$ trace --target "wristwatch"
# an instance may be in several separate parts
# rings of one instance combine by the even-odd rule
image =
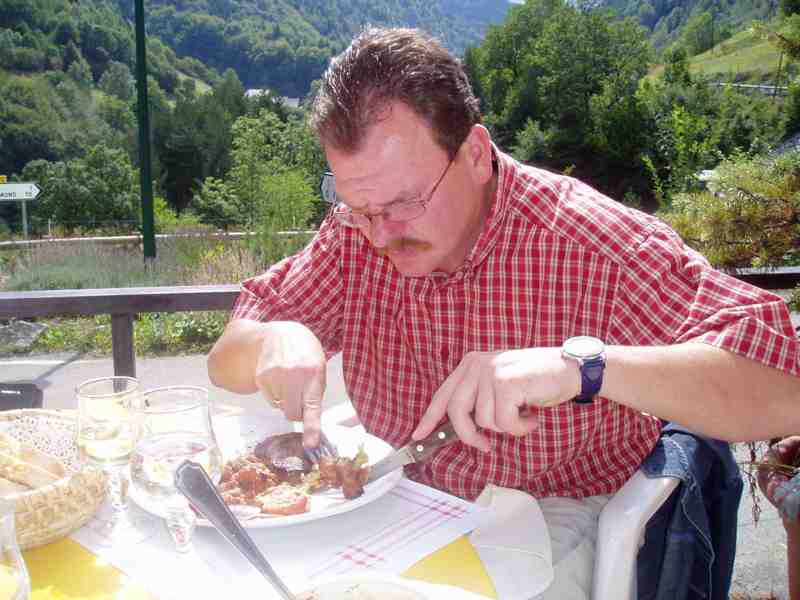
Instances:
[[[588,336],[578,336],[567,339],[562,345],[562,357],[577,362],[581,375],[581,391],[573,400],[577,403],[587,404],[591,403],[602,387],[604,369],[606,364],[605,345],[603,341],[597,338]]]

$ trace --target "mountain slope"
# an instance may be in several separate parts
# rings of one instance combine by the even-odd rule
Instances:
[[[741,29],[753,20],[765,20],[775,16],[778,6],[778,0],[604,0],[602,6],[610,9],[622,17],[631,17],[637,20],[651,31],[651,41],[656,48],[663,48],[679,39],[694,19],[695,26],[707,12],[707,26],[710,39],[707,47],[711,47],[725,36]]]
[[[180,56],[192,56],[219,71],[233,67],[246,87],[272,87],[284,95],[305,95],[311,82],[321,74],[329,58],[344,47],[358,30],[366,24],[391,25],[419,27],[439,36],[452,51],[462,53],[467,46],[479,43],[489,24],[502,21],[509,7],[505,0],[183,0],[146,0],[145,5],[148,33],[157,36]],[[117,7],[128,20],[133,20],[131,1],[117,0]]]

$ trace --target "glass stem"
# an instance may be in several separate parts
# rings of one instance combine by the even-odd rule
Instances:
[[[166,522],[168,530],[175,544],[176,550],[181,553],[186,553],[190,551],[192,538],[196,525],[196,515],[185,498],[178,493],[168,501]]]
[[[111,506],[115,512],[125,511],[127,509],[128,483],[127,478],[122,476],[122,470],[125,467],[110,467],[107,472],[109,478],[110,496]]]

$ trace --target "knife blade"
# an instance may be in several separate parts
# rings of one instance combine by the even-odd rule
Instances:
[[[453,442],[458,438],[452,425],[449,421],[421,440],[411,442],[393,452],[369,467],[369,472],[367,484],[405,465],[423,461],[430,457],[436,450]]]

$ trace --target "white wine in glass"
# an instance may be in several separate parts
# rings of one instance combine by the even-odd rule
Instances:
[[[126,470],[136,437],[132,408],[139,393],[139,383],[135,378],[118,376],[93,379],[82,383],[76,389],[79,413],[77,437],[77,444],[82,461],[104,470],[109,478],[111,506],[113,510],[111,519],[102,533],[105,542],[112,544],[123,535],[129,535],[136,531],[128,516],[128,501],[127,497],[128,481]]]

